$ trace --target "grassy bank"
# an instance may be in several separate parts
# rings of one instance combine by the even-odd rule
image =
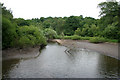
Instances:
[[[109,39],[102,37],[83,37],[75,35],[71,36],[67,36],[61,37],[60,36],[56,38],[62,39],[66,39],[79,40],[88,40],[92,43],[100,43],[107,42],[118,43],[118,40],[114,39]]]

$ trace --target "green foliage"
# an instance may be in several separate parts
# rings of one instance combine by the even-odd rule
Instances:
[[[68,39],[77,40],[81,40],[82,39],[81,36],[75,35],[71,36],[64,36],[64,39]]]
[[[79,27],[79,22],[80,24],[78,17],[72,16],[71,16],[67,18],[65,24],[65,28],[64,26],[65,30],[64,32],[65,34],[66,35],[73,35],[75,30]]]
[[[90,39],[90,42],[93,43],[100,43],[108,41],[104,38],[102,37],[101,37],[94,37]]]
[[[31,43],[30,39],[26,36],[24,36],[20,37],[20,39],[18,41],[18,45],[22,48],[30,45]]]
[[[98,5],[101,10],[100,13],[101,18],[99,19],[95,19],[91,17],[85,17],[84,19],[82,15],[78,16],[73,16],[67,17],[61,18],[63,17],[51,17],[43,18],[45,17],[31,19],[25,20],[22,18],[13,18],[12,12],[11,10],[7,10],[6,7],[2,6],[4,5],[0,3],[2,11],[2,46],[3,48],[14,47],[19,47],[39,45],[45,45],[46,43],[46,38],[49,39],[60,38],[78,40],[89,40],[92,42],[96,42],[96,43],[100,42],[104,42],[106,41],[111,42],[115,42],[120,41],[120,6],[117,1],[112,2],[108,1],[110,2],[103,2]],[[65,35],[67,36],[64,36]]]
[[[80,28],[77,28],[77,30],[75,30],[75,35],[79,35],[80,36],[81,35],[81,31]]]
[[[64,37],[58,35],[57,34],[56,39],[63,39]]]
[[[93,37],[81,37],[81,40],[89,40]]]
[[[118,43],[118,40],[114,39],[107,39],[107,43],[108,42]]]
[[[64,39],[71,39],[73,37],[71,36],[64,36]]]
[[[112,39],[114,38],[115,40],[117,37],[117,30],[115,26],[113,25],[108,25],[103,32],[104,36],[104,37]]]
[[[93,43],[97,43],[108,42],[112,42],[117,43],[119,41],[115,39],[109,39],[102,37],[83,37],[75,35],[73,36],[64,36],[64,39],[68,39],[77,40],[88,40]]]
[[[53,39],[57,37],[57,34],[55,30],[48,28],[47,27],[44,31],[45,36],[49,39]]]
[[[83,37],[76,35],[72,36],[64,36],[64,39],[68,39],[79,40],[89,40],[93,37]]]
[[[98,36],[100,32],[98,31],[100,31],[99,27],[98,27],[94,24],[92,24],[88,31],[88,35],[91,37],[96,36]]]
[[[120,13],[120,8],[119,3],[115,1],[113,2],[114,1],[111,1],[107,2],[103,2],[98,5],[99,6],[101,10],[100,15],[106,16],[104,15],[110,15],[114,16],[115,15],[119,15],[120,14],[119,11]]]
[[[2,8],[2,16],[12,21],[13,19],[12,11],[11,10],[7,10],[6,7],[3,6],[5,5],[0,3],[1,7],[0,8]]]
[[[16,37],[17,36],[16,31],[16,24],[13,23],[12,24],[10,20],[4,17],[2,17],[2,48],[7,48],[12,46],[12,43]]]
[[[80,40],[81,38],[81,36],[75,35],[74,35],[70,38],[73,40]]]
[[[98,22],[98,24],[102,31],[103,30],[104,30],[102,36],[112,39],[119,39],[119,37],[120,37],[118,33],[119,33],[120,29],[119,27],[120,25],[120,6],[118,2],[114,1],[110,1],[108,2],[103,2],[98,5],[100,7],[101,11],[100,14],[101,12],[100,16],[102,16]]]
[[[11,10],[7,10],[6,7],[2,6],[4,5],[0,3],[1,7],[0,5],[0,8],[2,8],[2,47],[3,49],[6,48],[13,46],[13,44],[12,44],[17,35],[16,34],[16,26],[17,26],[13,21],[12,23],[13,19],[13,16]],[[0,14],[1,14],[1,13],[0,12]]]
[[[82,29],[81,36],[88,36],[89,27],[86,27]]]
[[[119,41],[115,39],[109,39],[101,37],[91,37],[90,40],[90,42],[94,43],[98,43],[107,42],[112,42],[117,43]]]
[[[29,26],[30,24],[30,22],[26,20],[25,20],[22,18],[18,18],[13,20],[17,23],[18,26],[25,26],[25,25]]]
[[[21,47],[31,46],[38,45],[46,45],[46,38],[45,38],[43,33],[42,30],[41,30],[38,28],[34,26],[21,26],[23,27],[19,27],[17,32],[18,36],[19,40],[18,38],[18,43],[15,43]]]

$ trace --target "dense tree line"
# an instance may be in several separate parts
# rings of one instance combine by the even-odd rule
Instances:
[[[5,49],[3,48],[16,47],[21,48],[30,46],[39,45],[46,45],[46,38],[43,33],[43,30],[39,27],[37,27],[41,25],[35,26],[37,25],[30,25],[30,24],[29,20],[25,20],[21,18],[17,19],[14,19],[12,14],[11,10],[7,10],[6,7],[3,6],[3,4],[0,4],[2,9],[2,48]]]
[[[77,35],[83,37],[102,37],[110,39],[119,39],[120,41],[120,6],[118,2],[114,1],[115,2],[103,2],[98,5],[98,6],[101,10],[100,14],[101,18],[100,19],[96,19],[91,17],[83,17],[82,15],[78,16],[62,17],[49,17],[45,18],[43,17],[39,18],[35,18],[26,20],[22,18],[13,18],[13,16],[11,10],[7,10],[6,7],[3,6],[3,4],[1,4],[2,6],[2,27],[3,35],[2,33],[3,39],[3,48],[17,46],[21,47],[31,45],[31,46],[36,45],[46,44],[46,40],[49,39],[58,38],[58,36],[68,36]]]

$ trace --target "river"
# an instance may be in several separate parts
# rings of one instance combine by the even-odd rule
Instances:
[[[118,64],[119,60],[116,59],[111,57],[100,54],[97,52],[85,49],[79,48],[68,48],[64,46],[59,45],[56,43],[49,43],[45,48],[40,51],[38,56],[36,57],[31,58],[13,59],[7,60],[3,60],[3,78],[118,78]]]

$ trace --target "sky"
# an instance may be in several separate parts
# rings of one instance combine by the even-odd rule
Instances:
[[[4,3],[4,7],[5,6],[8,8],[6,9],[11,9],[13,14],[14,18],[19,18],[30,19],[34,18],[47,17],[66,17],[64,16],[68,17],[74,15],[74,16],[78,16],[83,15],[83,17],[92,17],[98,19],[99,17],[98,18],[100,10],[98,7],[97,7],[100,2],[103,2],[107,0],[1,0],[0,2]]]

